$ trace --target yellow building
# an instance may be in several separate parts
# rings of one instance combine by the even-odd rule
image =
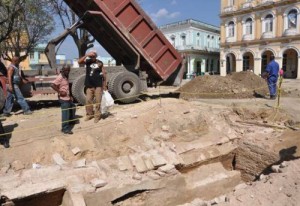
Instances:
[[[250,70],[259,75],[264,71],[271,55],[274,55],[276,60],[285,71],[285,78],[295,78],[300,79],[300,0],[221,0],[221,50],[220,54],[221,70],[221,75],[224,76],[231,72],[236,72]]]

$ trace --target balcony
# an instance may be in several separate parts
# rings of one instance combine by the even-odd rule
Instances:
[[[248,2],[247,2],[243,4],[242,5],[242,9],[249,9],[255,7],[255,3],[253,0]]]
[[[274,38],[274,36],[273,32],[264,32],[262,35],[262,39],[267,39]]]
[[[213,52],[220,52],[220,49],[218,48],[205,47],[193,45],[188,45],[182,46],[184,45],[178,45],[180,46],[176,46],[176,49],[180,51],[181,49],[181,51],[184,50],[196,50],[200,51]]]
[[[231,5],[233,6],[228,6],[223,9],[223,13],[228,13],[235,12],[237,10],[236,6]]]
[[[294,36],[300,34],[298,33],[296,28],[290,28],[288,29],[287,29],[284,31],[283,36]]]
[[[274,0],[261,0],[261,1],[260,5],[264,6],[265,5],[269,5],[274,3]]]
[[[253,35],[251,34],[245,34],[244,36],[243,34],[242,40],[244,41],[248,41],[253,40]]]
[[[227,37],[226,39],[226,43],[231,43],[236,41],[235,38],[236,37]]]

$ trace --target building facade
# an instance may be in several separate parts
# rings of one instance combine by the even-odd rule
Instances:
[[[221,75],[224,76],[229,73],[248,70],[252,70],[255,74],[259,75],[263,73],[269,61],[271,55],[275,56],[275,60],[279,63],[280,67],[285,71],[285,78],[300,78],[300,0],[221,0],[221,50],[220,54],[221,70]]]
[[[220,41],[220,28],[215,26],[204,23],[203,22],[191,19],[187,20],[173,23],[161,26],[160,29],[173,46],[183,55],[186,60],[186,69],[185,77],[190,78],[196,74],[198,75],[203,74],[207,72],[214,74],[218,74],[220,71],[220,63],[219,61],[220,49],[219,45]]]

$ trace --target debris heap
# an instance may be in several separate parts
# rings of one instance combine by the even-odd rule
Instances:
[[[252,72],[248,71],[244,71],[231,74],[224,77],[220,76],[201,76],[197,77],[183,86],[176,91],[180,92],[180,98],[186,99],[209,98],[234,98],[239,99],[244,98],[263,97],[268,94],[268,89],[266,81]]]

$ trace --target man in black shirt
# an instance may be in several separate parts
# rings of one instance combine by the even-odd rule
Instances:
[[[81,64],[85,63],[86,67],[86,76],[85,80],[86,94],[87,95],[86,100],[86,116],[85,121],[87,121],[93,118],[94,116],[94,121],[95,123],[99,122],[99,121],[101,117],[101,102],[103,90],[107,90],[106,83],[106,73],[103,67],[103,63],[99,60],[97,58],[97,53],[95,52],[89,52],[88,54],[82,57],[78,60],[78,63]],[[95,101],[95,112],[93,104]]]

